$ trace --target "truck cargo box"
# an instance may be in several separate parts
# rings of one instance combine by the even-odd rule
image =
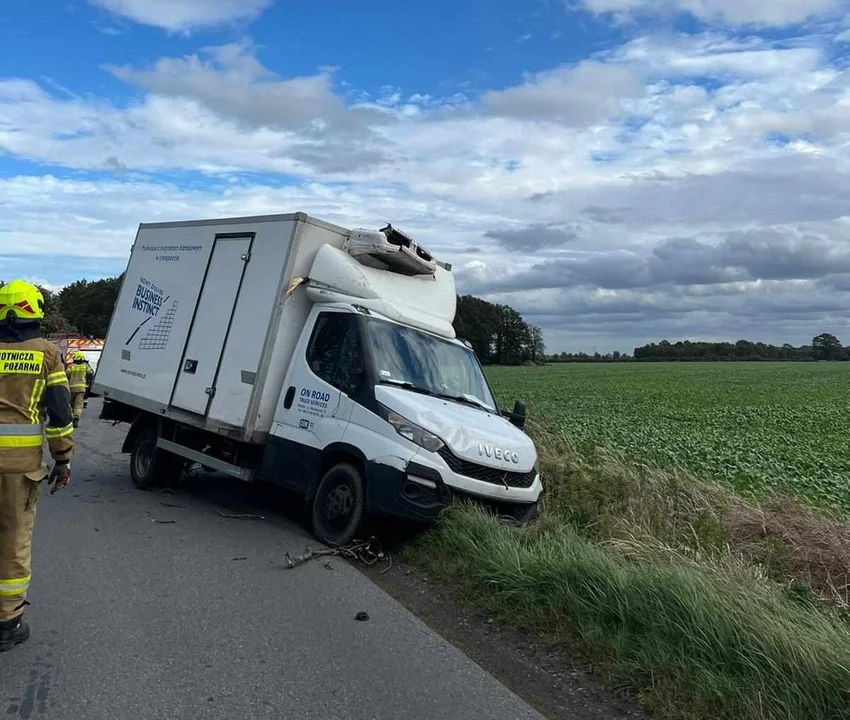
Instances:
[[[262,442],[270,429],[277,399],[295,346],[312,304],[305,293],[286,294],[294,279],[306,277],[320,246],[344,247],[348,231],[300,213],[286,215],[140,225],[111,323],[93,390],[108,398],[248,442]]]

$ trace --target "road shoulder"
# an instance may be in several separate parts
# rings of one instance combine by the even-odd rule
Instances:
[[[563,651],[551,648],[531,638],[510,630],[497,627],[481,612],[464,604],[446,587],[435,581],[422,571],[402,560],[394,553],[391,565],[380,563],[370,567],[357,566],[367,577],[418,617],[434,631],[461,651],[549,720],[644,720],[649,717],[639,706],[635,698],[610,688],[590,674]]]

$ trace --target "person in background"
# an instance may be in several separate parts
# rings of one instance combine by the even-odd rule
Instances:
[[[15,280],[0,287],[0,652],[5,652],[26,641],[30,635],[30,629],[23,616],[31,574],[31,544],[37,505],[43,480],[47,478],[52,494],[67,485],[71,477],[70,462],[74,451],[72,415],[67,377],[59,349],[41,336],[41,323],[44,313],[44,299],[38,288],[22,280]],[[45,437],[55,465],[50,473],[44,463],[42,447]]]
[[[83,353],[78,351],[74,353],[72,363],[67,370],[71,397],[71,402],[73,414],[73,424],[75,428],[79,425],[85,405],[86,396],[94,374],[88,362]]]

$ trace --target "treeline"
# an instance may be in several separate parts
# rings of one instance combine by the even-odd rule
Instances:
[[[604,355],[580,353],[561,353],[549,357],[548,362],[727,362],[768,361],[802,362],[823,361],[850,361],[850,347],[843,347],[838,339],[833,334],[823,333],[813,338],[811,345],[796,347],[787,343],[780,346],[744,340],[734,342],[703,342],[681,341],[674,343],[665,340],[635,348],[632,356],[616,352]]]
[[[634,359],[629,355],[615,350],[613,353],[602,354],[597,352],[590,354],[584,352],[572,353],[565,352],[553,354],[547,357],[547,363],[600,363],[623,362],[631,361]]]
[[[796,347],[787,343],[780,346],[742,340],[732,343],[685,342],[670,343],[666,341],[645,345],[634,350],[634,360],[663,361],[793,361],[797,362],[816,361],[843,361],[850,360],[850,348],[844,348],[833,334],[823,333],[813,338],[811,345]]]
[[[454,325],[458,338],[468,341],[472,346],[482,364],[501,365],[515,365],[540,363],[546,360],[544,339],[540,328],[530,325],[524,321],[520,313],[506,305],[496,305],[473,296],[466,295],[458,297],[457,310]]]

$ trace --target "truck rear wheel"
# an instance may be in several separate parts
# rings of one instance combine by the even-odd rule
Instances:
[[[131,478],[135,487],[142,490],[148,490],[153,488],[167,485],[179,479],[185,467],[185,460],[177,456],[157,448],[157,433],[153,427],[143,427],[137,433],[132,445],[130,461]]]
[[[340,546],[348,544],[354,539],[364,520],[365,508],[365,486],[360,472],[350,464],[340,463],[330,468],[321,479],[313,500],[312,517],[313,532],[317,539],[331,546]]]

